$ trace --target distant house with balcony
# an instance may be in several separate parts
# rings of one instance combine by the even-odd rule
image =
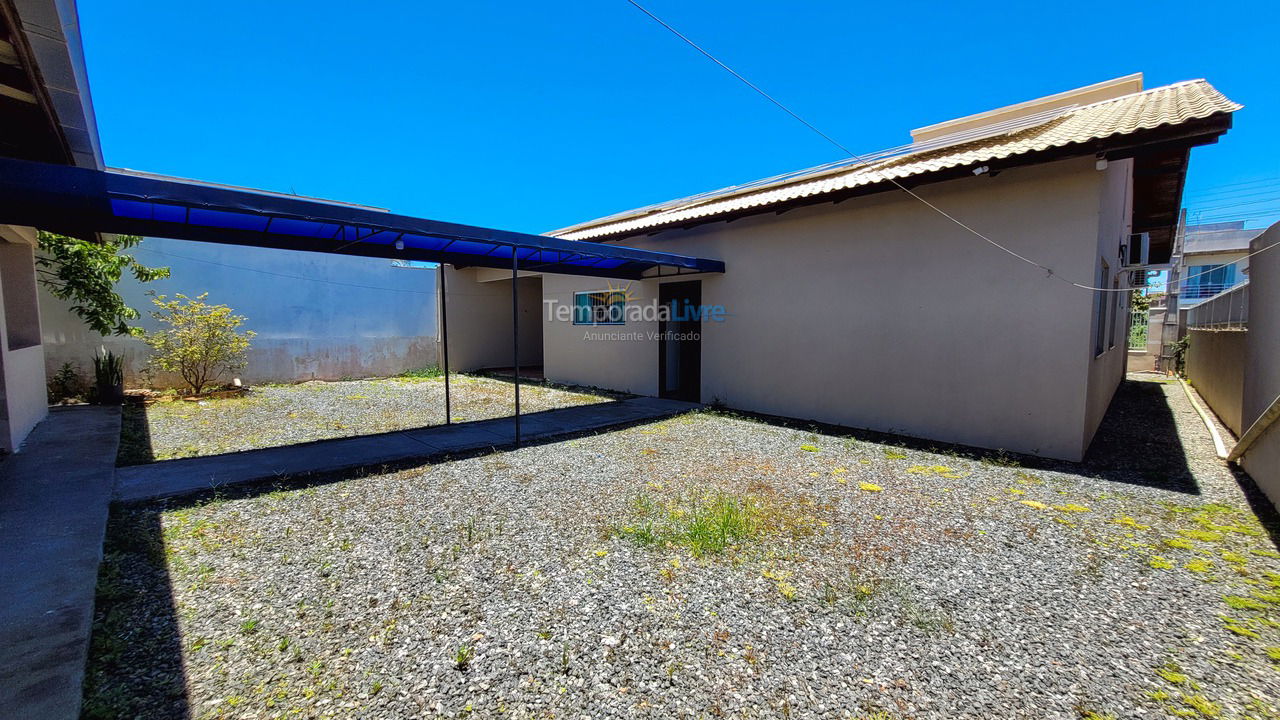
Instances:
[[[1181,301],[1184,305],[1215,296],[1245,281],[1247,276],[1249,246],[1251,241],[1265,231],[1265,228],[1244,229],[1244,221],[1187,225],[1179,269]]]

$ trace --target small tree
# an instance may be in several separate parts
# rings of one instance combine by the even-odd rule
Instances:
[[[245,320],[244,316],[233,314],[231,308],[223,304],[212,305],[205,302],[208,292],[192,298],[177,293],[172,300],[163,295],[152,298],[157,308],[150,315],[163,327],[144,336],[154,352],[152,364],[160,370],[178,373],[197,396],[225,372],[245,367],[245,354],[255,333],[251,331],[236,332]]]
[[[148,282],[170,276],[168,267],[148,267],[138,262],[133,256],[122,252],[139,244],[141,237],[126,235],[106,235],[101,242],[40,231],[38,235],[38,252],[35,261],[38,280],[53,296],[72,303],[71,309],[94,331],[104,335],[142,335],[142,329],[128,325],[128,321],[140,318],[140,313],[127,305],[114,288],[126,270],[139,282]]]

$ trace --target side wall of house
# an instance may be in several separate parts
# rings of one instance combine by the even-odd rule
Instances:
[[[1077,460],[1092,429],[1085,417],[1092,353],[1090,294],[1051,278],[985,243],[899,192],[715,223],[622,241],[627,245],[725,259],[726,274],[701,276],[703,304],[725,306],[725,321],[703,323],[702,401],[719,400],[735,408]],[[1113,173],[1097,172],[1088,158],[925,186],[920,194],[1009,247],[1052,266],[1068,278],[1092,278],[1099,243],[1100,199]],[[547,379],[652,394],[656,392],[657,350],[654,321],[590,328],[543,316]],[[549,301],[571,304],[573,291],[605,289],[605,280],[547,276],[544,290]],[[659,280],[645,280],[631,285],[637,304],[656,298]],[[1108,396],[1113,368],[1098,371],[1097,397]]]
[[[459,270],[446,265],[449,358],[451,371],[464,372],[486,368],[511,367],[513,357],[512,306],[510,274],[481,268],[468,268]],[[543,336],[540,319],[543,279],[535,275],[522,276],[518,280],[520,319],[520,361],[523,366],[542,365]]]
[[[1090,368],[1081,448],[1087,449],[1125,373],[1127,356],[1127,336],[1130,318],[1128,292],[1123,291],[1129,283],[1120,267],[1119,248],[1132,231],[1132,160],[1110,162],[1102,174],[1102,184],[1099,189],[1097,242],[1093,261],[1094,277],[1098,277],[1096,270],[1104,261],[1110,265],[1107,287],[1117,291],[1092,293],[1093,315],[1090,321],[1093,338],[1083,349]],[[1101,354],[1096,354],[1096,338],[1100,328],[1104,340]]]
[[[36,238],[35,229],[0,225],[0,379],[0,449],[11,451],[17,450],[32,428],[47,415],[44,362],[36,288],[33,247]]]
[[[245,368],[234,373],[247,382],[273,382],[391,375],[436,364],[436,269],[394,267],[386,260],[151,238],[146,238],[134,254],[143,264],[171,267],[171,277],[143,285],[127,277],[117,289],[128,304],[145,314],[137,323],[148,330],[157,326],[146,314],[153,306],[147,293],[196,295],[208,291],[208,302],[225,304],[248,319],[243,327],[256,332]],[[131,385],[138,382],[150,352],[142,340],[126,337],[104,337],[92,331],[61,301],[40,290],[47,372],[51,375],[68,361],[87,377],[92,376],[92,355],[102,346],[126,358],[126,379]],[[157,385],[179,384],[178,377],[155,377]]]

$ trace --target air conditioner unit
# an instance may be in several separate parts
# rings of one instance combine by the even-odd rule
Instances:
[[[1128,241],[1120,246],[1120,258],[1123,268],[1137,268],[1144,267],[1149,264],[1149,248],[1150,243],[1149,232],[1129,234]]]
[[[1142,288],[1147,286],[1150,274],[1148,270],[1142,269],[1144,270],[1134,270],[1130,271],[1130,277],[1129,286],[1135,288]]]

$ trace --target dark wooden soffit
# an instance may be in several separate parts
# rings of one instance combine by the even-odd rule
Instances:
[[[18,16],[9,0],[0,0],[0,128],[4,129],[0,136],[0,156],[62,164],[70,162],[71,154],[51,109],[52,105],[36,72],[31,51],[24,34],[20,30]]]
[[[1154,264],[1168,263],[1171,258],[1189,157],[1189,147],[1144,154],[1135,157],[1132,220],[1134,233],[1150,233],[1150,262]]]
[[[1151,233],[1151,263],[1168,262],[1184,184],[1189,152],[1192,147],[1215,143],[1232,125],[1231,113],[1220,113],[1208,117],[1122,136],[1069,145],[980,163],[989,167],[992,176],[1003,170],[1041,164],[1077,157],[1101,156],[1111,160],[1135,158],[1134,231]],[[646,228],[593,239],[598,242],[610,242],[641,235],[655,235],[674,229],[685,229],[716,222],[730,222],[743,217],[770,213],[781,214],[799,207],[842,202],[852,198],[899,190],[893,183],[883,182],[700,219]],[[902,185],[911,188],[973,176],[974,163],[927,174],[898,180]]]

